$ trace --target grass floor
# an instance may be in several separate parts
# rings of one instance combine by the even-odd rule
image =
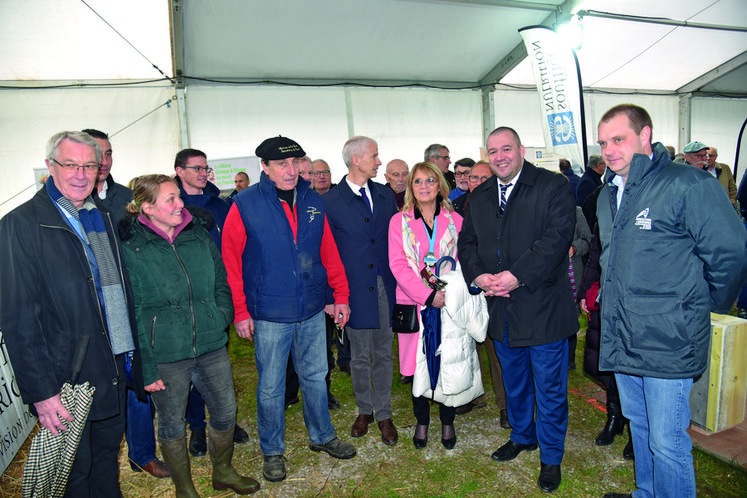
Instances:
[[[391,447],[385,446],[375,425],[360,439],[350,438],[350,427],[357,414],[350,377],[336,369],[332,375],[332,390],[343,407],[330,413],[338,436],[353,443],[359,452],[356,458],[342,461],[309,450],[301,404],[293,405],[286,413],[286,453],[288,478],[282,483],[270,483],[261,478],[262,458],[257,439],[256,414],[256,373],[253,343],[239,338],[232,332],[229,349],[232,360],[238,406],[238,422],[252,436],[248,443],[236,446],[234,464],[240,472],[258,479],[262,487],[256,496],[279,497],[351,496],[374,497],[521,497],[546,496],[536,485],[539,468],[539,451],[523,453],[512,462],[496,463],[489,455],[509,438],[510,431],[499,428],[499,411],[494,403],[486,360],[483,375],[490,402],[487,406],[456,418],[458,441],[455,450],[447,451],[440,444],[440,424],[434,406],[428,445],[425,450],[415,450],[411,442],[415,422],[412,414],[410,385],[401,385],[396,373],[392,391],[393,419],[400,433],[399,443]],[[584,336],[583,331],[579,335],[576,364],[578,368],[569,374],[569,423],[563,465],[563,481],[555,497],[600,497],[609,492],[631,492],[634,488],[634,463],[622,460],[622,451],[628,436],[618,437],[610,447],[595,447],[593,440],[604,424],[606,416],[593,396],[602,389],[581,371]],[[698,450],[693,451],[698,495],[702,497],[747,497],[747,473],[742,467],[719,460]],[[171,481],[132,471],[127,460],[126,443],[122,444],[120,481],[124,497],[166,497],[175,495]],[[19,496],[27,443],[0,480],[0,496]],[[202,496],[233,496],[232,492],[216,492],[211,486],[209,457],[192,458],[192,470],[196,486]],[[394,343],[395,368],[397,347]]]

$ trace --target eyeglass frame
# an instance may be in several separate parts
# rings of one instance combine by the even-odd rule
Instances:
[[[430,186],[438,183],[438,179],[434,177],[429,177],[425,179],[419,178],[413,180],[413,185],[418,185],[418,186],[423,184],[423,182]]]
[[[76,174],[81,168],[86,172],[90,172],[96,170],[96,171],[100,168],[100,164],[96,163],[87,165],[79,165],[74,163],[72,164],[63,164],[54,158],[49,158],[54,162],[66,171],[71,171],[75,170]]]
[[[185,169],[190,169],[194,170],[199,173],[199,172],[203,171],[208,174],[209,174],[215,170],[211,167],[191,166],[180,166]]]

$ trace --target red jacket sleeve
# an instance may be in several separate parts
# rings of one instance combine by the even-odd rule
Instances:
[[[239,322],[251,317],[247,309],[242,270],[242,257],[246,243],[246,230],[237,207],[234,203],[230,209],[225,221],[222,234],[222,255],[227,274],[227,280],[231,291],[235,313],[234,321]]]
[[[343,264],[342,264],[334,238],[325,215],[324,229],[320,251],[322,263],[327,272],[329,285],[333,290],[335,304],[349,304],[349,287]]]

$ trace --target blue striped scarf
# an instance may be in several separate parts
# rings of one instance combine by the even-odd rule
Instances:
[[[45,185],[50,198],[72,217],[80,222],[85,235],[83,241],[86,246],[86,252],[96,284],[100,302],[106,318],[108,331],[112,349],[115,355],[134,350],[134,344],[123,287],[101,213],[97,208],[91,197],[87,197],[82,208],[78,210],[71,201],[63,196],[54,183],[54,179],[50,175]]]

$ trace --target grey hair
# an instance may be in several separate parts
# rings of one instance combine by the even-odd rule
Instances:
[[[343,160],[347,167],[350,168],[352,164],[352,160],[354,156],[361,156],[363,153],[366,146],[372,143],[376,145],[376,141],[368,137],[362,136],[355,136],[351,138],[344,144],[342,152]]]
[[[588,163],[588,167],[592,168],[593,169],[597,167],[599,163],[603,163],[603,159],[601,155],[597,154],[592,154],[594,155],[589,156]]]
[[[96,162],[100,164],[102,155],[101,148],[94,138],[86,133],[78,131],[63,131],[57,133],[50,138],[46,147],[46,158],[50,160],[56,159],[60,145],[64,140],[68,140],[72,142],[93,147],[96,155]]]
[[[445,145],[439,144],[431,144],[425,149],[424,154],[424,161],[429,161],[431,157],[439,155],[441,149],[446,149],[448,153],[449,149]]]

